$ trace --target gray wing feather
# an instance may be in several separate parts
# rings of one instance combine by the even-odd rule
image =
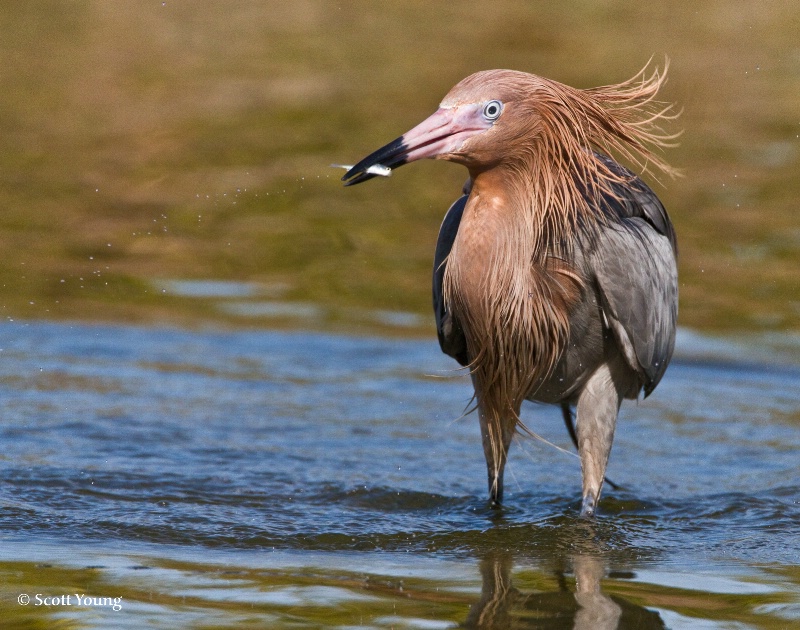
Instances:
[[[643,375],[644,396],[649,395],[663,376],[674,349],[678,290],[674,232],[665,211],[651,191],[646,205],[631,204],[639,207],[639,216],[621,217],[617,224],[603,230],[597,237],[590,261],[598,286],[606,319],[631,367]],[[647,215],[659,209],[654,218]],[[638,189],[636,197],[644,192]]]

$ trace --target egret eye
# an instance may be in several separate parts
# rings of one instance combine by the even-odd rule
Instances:
[[[502,112],[502,103],[497,100],[492,100],[485,105],[483,112],[483,116],[488,120],[493,121],[497,119]]]

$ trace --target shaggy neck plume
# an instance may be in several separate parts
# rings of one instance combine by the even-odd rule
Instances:
[[[517,418],[522,401],[552,372],[569,334],[568,316],[580,290],[580,281],[560,256],[555,256],[548,242],[551,236],[565,235],[564,226],[549,225],[544,221],[550,216],[545,209],[531,205],[530,183],[532,174],[499,167],[476,175],[445,272],[444,289],[447,307],[456,317],[464,329],[479,406],[485,411],[505,417],[510,413]]]

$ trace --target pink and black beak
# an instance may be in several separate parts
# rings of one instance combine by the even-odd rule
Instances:
[[[458,152],[467,139],[490,128],[499,114],[501,106],[496,100],[492,103],[498,103],[497,115],[491,118],[485,116],[485,103],[468,104],[451,107],[442,107],[421,123],[400,137],[367,156],[348,170],[342,178],[346,187],[372,179],[376,175],[367,171],[370,167],[378,165],[385,168],[394,169],[407,163],[424,158],[435,158]]]

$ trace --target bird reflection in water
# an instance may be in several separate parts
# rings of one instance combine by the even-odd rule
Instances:
[[[472,606],[463,627],[482,629],[612,630],[636,629],[641,630],[663,630],[666,626],[658,613],[619,597],[604,594],[600,585],[607,572],[607,564],[600,555],[574,554],[568,560],[575,578],[574,592],[569,589],[564,567],[557,569],[558,590],[553,592],[540,592],[524,593],[513,586],[511,575],[513,562],[510,554],[492,552],[481,561],[482,590],[481,599]]]

